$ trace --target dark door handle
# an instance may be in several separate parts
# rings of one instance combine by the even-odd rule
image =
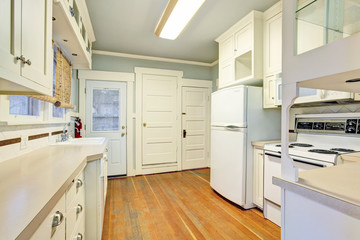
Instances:
[[[185,129],[183,131],[183,138],[186,138],[186,135],[187,133]]]

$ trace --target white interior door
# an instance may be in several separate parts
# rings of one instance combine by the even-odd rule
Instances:
[[[182,140],[182,170],[208,167],[209,149],[209,98],[210,96],[208,88],[186,87],[182,87],[182,129],[183,133]]]
[[[142,144],[142,165],[153,165],[173,163],[177,163],[177,133],[177,107],[177,78],[172,76],[157,75],[149,74],[144,74],[142,80]]]
[[[127,129],[126,124],[126,83],[122,82],[98,81],[87,81],[86,84],[86,137],[104,137],[108,138],[108,176],[126,175],[126,133]]]

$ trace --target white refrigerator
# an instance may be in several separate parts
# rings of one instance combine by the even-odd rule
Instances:
[[[280,109],[262,109],[262,87],[257,87],[240,85],[238,86],[227,88],[212,93],[211,106],[211,163],[210,184],[213,189],[222,196],[246,209],[254,207],[252,199],[252,183],[253,161],[253,154],[251,142],[254,141],[280,139],[281,126],[280,121],[281,114]]]

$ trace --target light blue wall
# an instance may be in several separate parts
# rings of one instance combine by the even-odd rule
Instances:
[[[109,71],[120,72],[134,72],[134,67],[156,68],[161,69],[176,70],[183,71],[184,75],[183,76],[184,78],[188,78],[204,80],[214,80],[212,67],[184,64],[165,62],[147,60],[128,58],[112,56],[93,54],[92,57],[92,69],[95,70]]]

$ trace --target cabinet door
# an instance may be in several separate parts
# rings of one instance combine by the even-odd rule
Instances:
[[[278,13],[278,14],[265,21],[264,28],[264,66],[265,76],[272,74],[281,72],[282,56],[282,13]]]
[[[55,240],[64,240],[65,238],[65,193],[61,199],[60,199],[56,205],[51,211],[44,221],[41,224],[34,234],[31,236],[30,240],[48,239]],[[59,213],[63,214],[63,216],[62,220],[57,227],[52,227],[53,221],[55,214],[61,214]]]
[[[235,55],[236,57],[243,54],[248,51],[252,49],[253,43],[253,37],[252,39],[253,33],[253,27],[252,29],[253,24],[251,23],[247,25],[235,34]]]
[[[253,200],[254,204],[261,208],[263,208],[263,150],[261,149],[254,148],[253,156],[254,160],[253,177],[253,184],[254,182],[253,189]]]
[[[274,105],[274,83],[275,77],[274,75],[270,75],[272,76],[265,77],[263,81],[263,108],[275,108],[278,107]]]
[[[22,12],[17,10],[22,8],[19,4],[15,5],[13,1],[0,1],[0,33],[1,31],[0,38],[0,67],[18,75],[20,70],[20,61],[16,61],[16,56],[20,56],[19,47],[19,32],[15,32],[15,29],[21,29],[15,27],[21,23],[16,19],[19,19],[19,13]]]
[[[23,64],[21,75],[40,84],[40,85],[48,87],[49,83],[48,74],[49,69],[48,64],[52,64],[51,54],[49,54],[49,48],[51,52],[51,24],[52,26],[51,16],[52,12],[50,8],[52,1],[34,0],[30,1],[22,1],[22,9],[26,9],[26,11],[22,11],[21,26],[22,31],[21,36],[21,46],[22,54],[28,63]]]
[[[219,88],[221,88],[229,85],[235,81],[235,75],[234,70],[235,72],[234,65],[234,61],[233,59],[229,59],[228,61],[222,62],[219,63]]]
[[[219,44],[219,61],[221,62],[231,58],[234,56],[234,38],[232,34],[231,36]]]

